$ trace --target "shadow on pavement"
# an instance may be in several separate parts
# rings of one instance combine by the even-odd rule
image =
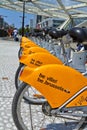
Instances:
[[[68,122],[66,123],[55,123],[47,125],[47,127],[42,129],[39,130],[74,130],[76,126],[78,123],[79,122]]]

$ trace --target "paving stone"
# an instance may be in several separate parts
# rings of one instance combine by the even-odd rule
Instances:
[[[14,82],[14,78],[16,70],[18,66],[18,62],[17,53],[19,49],[19,43],[13,42],[15,41],[11,42],[13,41],[0,40],[0,60],[1,58],[0,63],[0,130],[17,130],[17,129],[14,124],[11,113],[11,107],[13,96],[16,90],[15,87]]]

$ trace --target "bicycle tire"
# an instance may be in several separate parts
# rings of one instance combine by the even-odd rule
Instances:
[[[20,72],[22,68],[23,66],[24,68],[24,64],[20,64],[15,74],[15,86],[17,90],[19,87],[20,82],[19,78]]]
[[[12,104],[12,116],[15,124],[18,129],[19,130],[24,130],[20,123],[17,111],[17,108],[18,100],[22,90],[24,89],[22,88],[20,89],[18,90],[20,91],[16,91],[16,92],[13,99]]]
[[[22,83],[20,87],[16,92],[13,98],[12,105],[12,114],[13,120],[18,130],[38,130],[40,127],[40,129],[42,128],[43,130],[44,126],[48,127],[48,124],[50,124],[57,120],[59,119],[56,117],[55,116],[50,118],[50,117],[46,115],[46,116],[43,114],[42,109],[42,105],[33,105],[28,102],[25,102],[24,97],[23,99],[24,95],[24,94],[27,90],[27,86],[28,87],[26,83]],[[31,119],[33,123],[32,124],[31,126]],[[30,114],[30,110],[31,108],[31,112]],[[28,108],[29,110],[29,111],[27,110]]]
[[[18,52],[18,57],[19,59],[22,53],[23,48],[21,46]]]

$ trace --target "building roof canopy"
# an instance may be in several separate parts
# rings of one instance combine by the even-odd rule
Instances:
[[[4,8],[8,9],[22,12],[23,10],[23,5],[25,1],[25,12],[28,13],[40,15],[49,17],[64,18],[64,19],[71,18],[86,17],[87,17],[87,0],[52,0],[54,1],[50,0],[0,0],[0,8]]]

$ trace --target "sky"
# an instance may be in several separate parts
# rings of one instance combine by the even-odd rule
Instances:
[[[13,25],[17,28],[20,28],[22,25],[22,16],[23,16],[22,12],[15,11],[2,8],[0,8],[0,16],[3,17],[6,22],[10,25],[15,24]],[[37,17],[33,14],[25,14],[25,26],[30,24],[30,19],[36,19],[34,18]],[[34,20],[34,21],[35,21],[36,20]]]

